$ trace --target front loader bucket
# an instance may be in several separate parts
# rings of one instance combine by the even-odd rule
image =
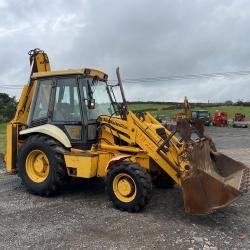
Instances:
[[[208,139],[205,139],[195,143],[187,148],[189,157],[190,169],[189,173],[181,178],[184,199],[185,209],[188,212],[195,214],[206,214],[211,213],[218,209],[226,206],[242,194],[242,193],[247,191],[249,184],[250,169],[246,167],[243,163],[236,161],[225,155],[211,150],[211,144]]]

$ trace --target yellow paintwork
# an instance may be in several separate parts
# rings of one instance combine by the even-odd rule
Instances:
[[[69,154],[65,154],[64,157],[66,165],[68,170],[68,174],[73,176],[85,178],[89,178],[93,177],[97,175],[98,158],[98,154],[90,153],[73,153]]]
[[[89,178],[97,176],[98,177],[104,177],[107,175],[108,167],[113,161],[117,161],[118,158],[124,160],[129,160],[135,162],[139,164],[146,169],[149,169],[150,165],[149,163],[149,159],[148,155],[144,152],[140,152],[134,155],[127,154],[123,154],[113,148],[109,148],[109,150],[105,149],[101,149],[101,150],[94,148],[90,150],[83,150],[71,148],[71,152],[64,153],[64,158],[69,175],[78,177]]]
[[[47,72],[51,71],[50,62],[49,64],[49,59],[46,53],[41,52],[36,55],[34,59],[34,63],[36,64],[37,68],[37,72]]]
[[[28,176],[32,181],[36,183],[40,183],[44,182],[47,178],[48,177],[50,168],[49,161],[45,153],[39,150],[32,150],[28,155],[26,159],[25,168],[26,166],[26,172]]]
[[[130,160],[137,163],[144,168],[148,170],[150,169],[150,158],[148,154],[146,153],[139,153],[130,157]]]
[[[15,167],[16,163],[17,151],[17,130],[18,132],[17,126],[18,125],[9,123],[7,126],[6,141],[7,141],[5,159],[6,167],[6,171],[9,173],[15,173],[16,171]]]
[[[25,114],[24,113],[24,104],[27,94],[29,87],[28,89],[28,85],[24,85],[19,101],[17,108],[17,111],[13,120],[11,121],[14,122],[19,121],[20,118],[24,124],[26,119],[27,121],[27,116],[29,115]]]
[[[113,189],[114,193],[119,200],[126,203],[131,202],[135,199],[137,193],[137,189],[136,184],[132,177],[129,175],[125,173],[121,173],[117,175],[116,175],[113,181]]]
[[[139,148],[126,146],[111,145],[105,144],[101,144],[98,146],[102,149],[111,150],[128,152],[133,153],[145,152]]]
[[[107,172],[107,166],[108,166],[110,161],[115,157],[116,157],[116,156],[115,152],[111,153],[113,152],[104,152],[100,151],[102,152],[98,152],[99,156],[98,164],[97,175],[98,177],[102,177],[106,176]]]
[[[35,73],[32,75],[32,79],[36,79],[45,77],[54,76],[58,76],[75,75],[83,75],[93,77],[97,77],[102,80],[106,80],[108,79],[108,75],[103,72],[102,72],[98,70],[92,69],[87,69],[83,68],[81,69],[72,69],[56,71],[45,72],[41,72]],[[87,74],[86,75],[85,70],[89,70],[90,72]]]

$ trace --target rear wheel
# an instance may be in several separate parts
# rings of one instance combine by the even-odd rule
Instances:
[[[61,190],[62,187],[67,180],[68,177],[63,156],[64,147],[60,143],[53,139],[49,137],[42,135],[33,135],[28,138],[21,147],[18,158],[18,172],[25,186],[31,193],[40,195],[45,196],[50,196],[58,194]]]
[[[149,200],[151,196],[152,187],[150,175],[146,171],[146,170],[139,165],[135,163],[131,162],[122,162],[113,166],[108,172],[106,180],[106,190],[108,195],[110,199],[113,203],[115,207],[121,210],[125,210],[131,212],[135,212],[139,211],[145,207]]]
[[[47,178],[49,174],[49,170],[50,166],[49,161],[46,155],[43,151],[35,149],[35,150],[30,151],[30,152],[27,156],[25,164],[26,164],[26,172],[29,178],[34,182],[39,183],[43,182]]]

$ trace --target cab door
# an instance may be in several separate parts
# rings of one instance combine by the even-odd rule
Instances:
[[[89,146],[89,148],[94,144],[97,142],[97,129],[98,125],[97,122],[97,118],[100,116],[96,113],[96,109],[95,109],[92,110],[88,108],[88,102],[90,98],[90,95],[89,90],[90,92],[89,86],[89,82],[93,80],[89,78],[81,78],[80,81],[80,87],[82,99],[83,111],[83,115],[85,119],[86,142]]]
[[[61,128],[68,136],[71,142],[73,147],[82,147],[86,142],[86,132],[84,128],[84,121],[82,113],[82,107],[80,102],[81,98],[80,99],[79,85],[76,76],[72,76],[68,77],[59,77],[55,79],[56,83],[53,89],[53,99],[52,104],[53,103],[51,118],[51,123]]]
[[[114,108],[113,103],[111,99],[110,93],[106,82],[94,77],[83,77],[79,79],[84,114],[84,118],[87,120],[85,125],[87,144],[91,145],[97,142],[98,138],[98,123],[97,121],[100,115],[106,115],[110,116],[114,114]],[[88,106],[88,102],[92,97],[95,101],[95,107],[90,109]]]

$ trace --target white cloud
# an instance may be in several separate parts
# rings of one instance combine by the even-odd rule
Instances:
[[[116,66],[120,65],[123,78],[138,78],[146,76],[164,76],[233,71],[250,69],[250,2],[242,0],[234,1],[223,0],[199,1],[168,1],[160,0],[156,2],[148,0],[128,1],[94,0],[74,0],[70,1],[56,0],[30,1],[12,0],[0,0],[0,84],[6,82],[20,85],[27,80],[29,65],[27,54],[28,50],[39,47],[48,53],[53,69],[92,67],[106,71],[113,80]],[[203,79],[192,81],[178,81],[170,82],[130,84],[126,85],[128,100],[182,100],[185,95],[190,96],[191,100],[205,101],[210,100],[218,101],[230,99],[250,99],[250,91],[248,87],[249,77],[241,77],[229,79]]]

